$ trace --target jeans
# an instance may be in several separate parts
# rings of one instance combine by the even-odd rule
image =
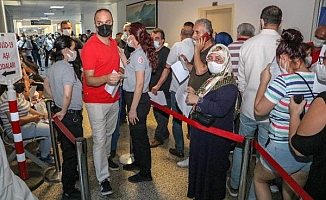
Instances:
[[[75,188],[75,182],[76,184],[75,175],[77,175],[78,174],[77,169],[77,155],[76,148],[75,144],[70,141],[61,131],[61,130],[56,127],[57,132],[58,132],[61,144],[62,155],[63,159],[62,168],[62,179],[63,191],[68,194],[73,192]],[[77,114],[69,113],[67,113],[62,120],[62,122],[68,129],[76,138],[81,137],[83,137],[83,130],[82,123],[83,117],[81,113]]]
[[[30,138],[43,136],[48,138],[49,139],[40,140],[39,147],[40,152],[42,157],[44,158],[48,156],[50,152],[50,150],[52,146],[51,140],[50,133],[49,125],[45,123],[40,122],[36,123],[32,122],[21,126],[22,138],[25,139]]]
[[[179,152],[183,152],[184,150],[184,142],[182,126],[182,121],[178,119],[173,117],[173,119],[172,130],[175,142],[175,147]],[[176,92],[172,91],[170,91],[171,97],[171,106],[172,110],[177,112],[181,114],[183,114],[182,113],[177,104],[175,96]]]
[[[39,67],[42,68],[42,64],[40,54],[39,56],[38,50],[32,50],[32,54],[34,62],[37,63],[38,63]]]
[[[146,122],[149,111],[151,106],[150,101],[150,97],[149,99],[148,93],[142,93],[141,97],[136,110],[139,121],[135,125],[129,124],[130,133],[132,141],[133,151],[135,162],[134,162],[140,169],[139,174],[143,176],[151,176],[151,152],[150,148]],[[130,92],[125,92],[124,95],[126,102],[127,107],[127,111],[129,111],[132,103],[134,93]]]
[[[155,130],[155,135],[154,139],[161,143],[164,143],[164,140],[168,138],[169,138],[168,124],[169,120],[169,114],[166,113],[154,107],[153,110],[154,116],[156,120],[157,124],[157,126]],[[171,99],[167,98],[166,101],[167,101],[167,105],[164,107],[171,108]]]
[[[123,102],[122,97],[122,88],[120,85],[119,90],[120,94],[119,105],[119,109],[117,122],[115,130],[112,136],[111,147],[111,151],[117,149],[117,145],[120,134],[120,121],[122,109],[125,109],[125,107],[122,107],[122,100]]]
[[[266,143],[268,138],[269,128],[269,122],[260,122],[250,118],[241,113],[240,116],[240,120],[239,135],[245,136],[252,136],[252,138],[255,134],[256,129],[258,128],[258,143],[263,147]],[[231,175],[231,186],[236,189],[239,188],[240,177],[242,162],[242,158],[243,148],[238,145],[237,145],[234,151],[232,164]],[[249,199],[256,199],[255,197],[253,185],[252,183],[250,190]]]
[[[98,181],[101,182],[106,179],[109,179],[110,175],[108,168],[108,158],[110,154],[111,147],[111,143],[112,135],[115,129],[117,121],[119,109],[119,104],[117,100],[115,103],[86,103],[86,108],[88,113],[89,119],[91,125],[93,142],[93,155],[96,174]]]

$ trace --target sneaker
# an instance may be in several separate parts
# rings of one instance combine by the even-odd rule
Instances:
[[[177,166],[181,167],[182,168],[188,168],[189,166],[189,156],[188,158],[182,161],[178,162],[177,161]]]
[[[238,195],[239,190],[237,189],[232,188],[231,183],[231,179],[227,177],[227,181],[226,186],[228,192],[230,196],[235,197],[239,196]]]
[[[170,152],[171,154],[176,156],[182,158],[184,157],[184,153],[173,148],[170,148],[169,150],[169,154]]]
[[[43,158],[44,157],[40,157],[40,160],[46,163],[46,164],[54,166],[55,164],[53,159],[49,154],[48,156]]]
[[[101,192],[103,196],[109,195],[113,193],[112,188],[109,181],[106,179],[102,181],[101,184]]]
[[[108,160],[109,168],[110,170],[115,171],[119,170],[119,165],[113,162],[112,158],[109,158]]]
[[[128,178],[128,181],[132,183],[135,183],[148,181],[152,181],[152,177],[151,175],[145,176],[143,176],[138,173]]]
[[[65,193],[65,191],[62,195],[62,200],[80,200],[81,198],[81,194],[79,190],[75,189],[74,191],[70,193]]]

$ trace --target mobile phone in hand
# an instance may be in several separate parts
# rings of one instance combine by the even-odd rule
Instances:
[[[211,34],[210,36],[208,32],[205,32],[201,37],[203,38],[206,43],[210,38],[211,40]]]
[[[300,94],[301,95],[294,95],[294,99],[295,103],[300,104],[304,99],[304,95]],[[300,116],[301,121],[305,113],[305,108],[304,106],[302,113],[301,112]]]

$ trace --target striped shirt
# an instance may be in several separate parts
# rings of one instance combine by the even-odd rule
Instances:
[[[231,56],[232,70],[232,71],[234,78],[238,84],[238,77],[237,79],[238,73],[238,69],[239,57],[239,53],[240,49],[243,44],[247,39],[245,38],[238,38],[237,41],[235,41],[228,46],[229,51]]]
[[[1,95],[0,100],[0,117],[3,122],[3,125],[5,129],[8,128],[8,130],[11,130],[11,125],[9,120],[7,117],[6,112],[9,112],[9,106],[7,92],[5,92]],[[30,108],[30,104],[25,98],[23,94],[18,94],[17,98],[17,102],[19,117],[27,116],[29,113]]]
[[[264,95],[272,103],[276,104],[272,110],[269,115],[271,123],[270,122],[269,133],[270,131],[269,137],[274,140],[279,141],[288,142],[289,132],[289,126],[290,116],[288,107],[290,102],[290,97],[297,95],[303,94],[307,102],[305,109],[306,110],[308,109],[313,99],[313,97],[307,85],[303,79],[297,74],[284,74],[277,77],[269,86],[267,90]],[[297,72],[304,78],[312,90],[315,74],[312,72]]]

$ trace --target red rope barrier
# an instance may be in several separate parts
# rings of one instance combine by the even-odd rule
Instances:
[[[55,123],[64,134],[74,145],[76,141],[76,140],[75,136],[70,132],[60,120],[56,117],[54,118],[53,119],[53,120]]]
[[[188,118],[183,115],[176,112],[155,102],[151,101],[151,104],[161,110],[171,115],[176,118],[185,122],[191,125],[192,126],[204,131],[208,132],[212,134],[226,138],[237,142],[241,142],[241,144],[244,140],[244,136],[243,136],[227,131],[213,127],[208,127],[204,126],[197,122]]]
[[[234,141],[243,143],[244,139],[244,136],[239,135],[220,129],[213,127],[206,127],[195,121],[188,118],[183,115],[176,112],[155,102],[151,101],[151,104],[161,110],[171,115],[176,118],[185,122],[199,129],[210,133],[219,136],[229,139]],[[272,157],[255,141],[253,141],[253,147],[257,149],[257,150],[273,167],[287,183],[291,186],[293,190],[299,194],[302,198],[304,200],[313,200],[313,198],[290,176]]]

